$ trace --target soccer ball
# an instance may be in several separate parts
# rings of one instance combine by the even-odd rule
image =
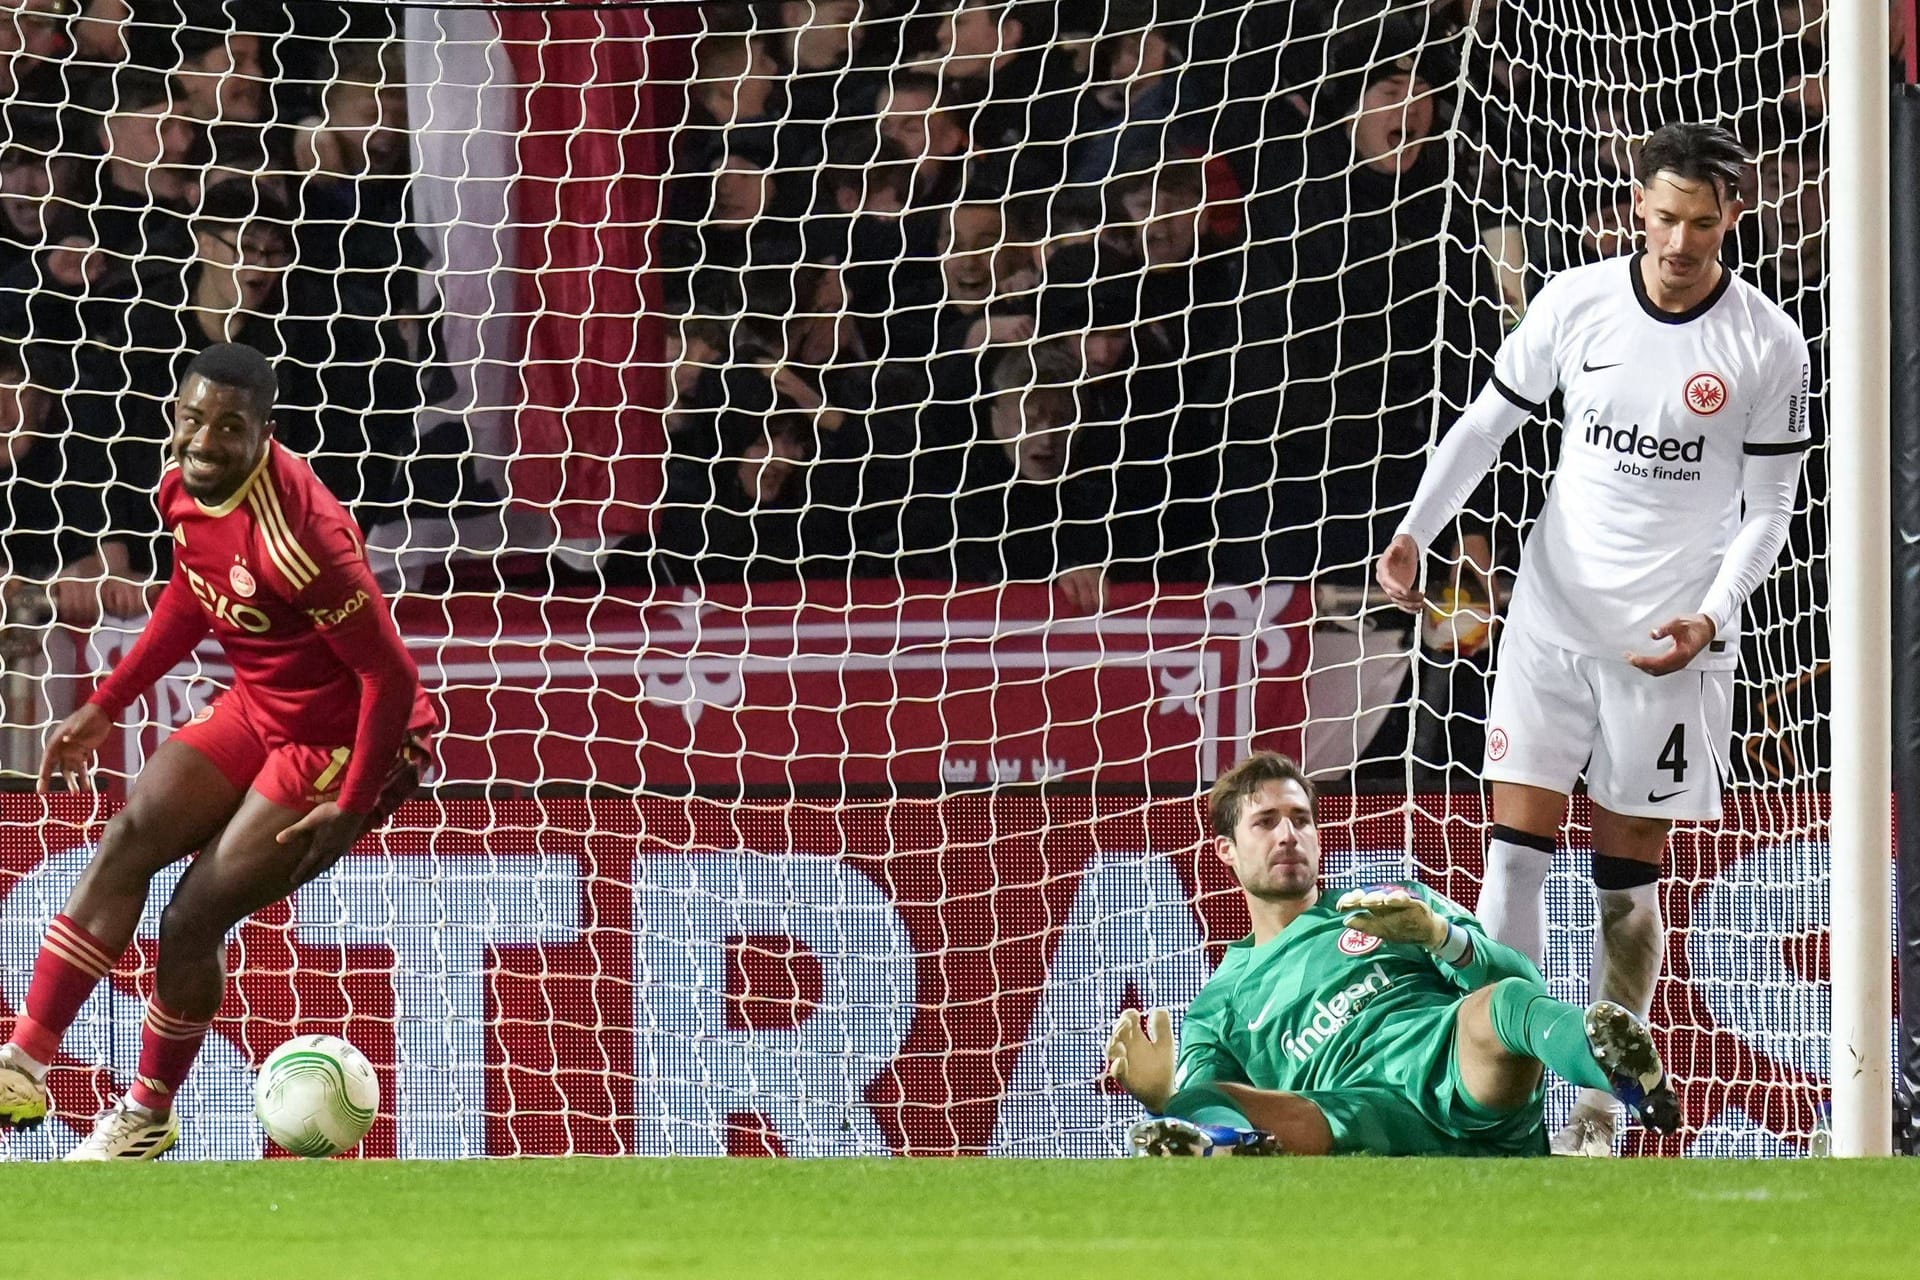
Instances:
[[[379,1087],[371,1064],[359,1050],[338,1036],[308,1035],[289,1040],[277,1048],[264,1063],[255,1084],[255,1115],[266,1134],[287,1151],[303,1157],[326,1157],[351,1149],[366,1135],[374,1120],[379,1100]]]

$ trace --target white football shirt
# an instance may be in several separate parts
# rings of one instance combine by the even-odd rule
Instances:
[[[1544,286],[1498,354],[1494,384],[1513,403],[1537,413],[1554,390],[1564,392],[1565,418],[1559,460],[1543,513],[1524,545],[1522,565],[1505,625],[1566,649],[1612,659],[1663,649],[1647,635],[1658,624],[1698,611],[1742,520],[1742,457],[1803,451],[1812,445],[1807,406],[1809,367],[1806,341],[1789,315],[1727,268],[1713,294],[1685,313],[1664,313],[1647,296],[1637,254],[1564,271]],[[1740,617],[1737,609],[1693,668],[1732,668],[1738,661]]]

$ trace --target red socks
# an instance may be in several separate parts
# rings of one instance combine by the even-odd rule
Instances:
[[[137,1074],[129,1096],[136,1105],[155,1111],[166,1111],[172,1108],[175,1094],[189,1073],[211,1024],[211,1020],[189,1021],[169,1013],[154,996],[148,1002],[142,1033],[142,1047]]]
[[[24,1054],[39,1063],[52,1064],[62,1038],[99,982],[108,975],[116,959],[97,940],[63,914],[54,918],[36,960],[24,1013],[18,1018],[10,1041]],[[148,1002],[142,1033],[142,1047],[136,1080],[129,1096],[137,1105],[159,1111],[171,1110],[174,1095],[190,1071],[210,1026],[210,1020],[190,1021],[168,1011],[156,998]]]
[[[23,1015],[17,1020],[11,1040],[25,1055],[45,1065],[54,1062],[62,1038],[99,982],[109,973],[116,959],[88,933],[63,914],[53,919],[36,961]]]

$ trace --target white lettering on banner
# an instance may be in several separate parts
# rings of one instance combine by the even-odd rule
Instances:
[[[1143,1005],[1185,1010],[1205,982],[1209,969],[1188,891],[1166,855],[1108,855],[1095,859],[1082,875],[1072,912],[1052,958],[1046,987],[998,1111],[992,1153],[1017,1156],[1103,1156],[1119,1153],[1126,1127],[1142,1115],[1139,1105],[1124,1094],[1106,1092],[1100,1079],[1106,1039],[1132,988]]]
[[[1158,679],[1163,695],[1156,703],[1156,714],[1185,714],[1197,719],[1202,717],[1201,699],[1207,691],[1208,675],[1218,673],[1212,669],[1218,665],[1206,663],[1204,653],[1185,664],[1167,663],[1160,668]]]
[[[183,1159],[247,1160],[261,1157],[263,1139],[252,1117],[253,1071],[239,1049],[216,1031],[208,1035],[194,1067],[176,1099],[183,1121],[176,1154]],[[23,1009],[36,957],[50,919],[62,909],[96,847],[89,844],[57,853],[12,886],[0,907],[0,957],[6,1001],[15,1010]],[[138,1063],[144,1007],[142,999],[106,982],[96,988],[62,1042],[62,1056],[110,1069],[118,1091],[130,1088]],[[4,1153],[8,1160],[46,1160],[61,1157],[85,1135],[56,1114],[37,1130],[12,1135]],[[181,863],[160,872],[153,881],[136,935],[148,939],[158,937],[160,915],[188,864]]]
[[[579,937],[583,886],[576,861],[566,857],[469,855],[346,858],[329,875],[300,888],[296,897],[297,937],[302,944],[327,947],[386,946],[394,951],[395,1043],[397,1056],[393,1097],[382,1105],[395,1113],[398,1157],[446,1158],[486,1155],[486,953],[490,947],[568,943]]]
[[[641,859],[636,865],[636,1145],[640,1154],[725,1154],[728,1115],[753,1112],[763,1116],[788,1155],[886,1155],[890,1147],[863,1097],[870,1082],[890,1066],[915,1017],[917,988],[913,947],[904,923],[882,889],[852,865],[827,856],[738,852]],[[817,1008],[793,1030],[729,1029],[726,1014],[728,939],[768,935],[788,937],[807,947],[821,968],[821,992]]]

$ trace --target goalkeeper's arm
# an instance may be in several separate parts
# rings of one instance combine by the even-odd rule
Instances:
[[[1428,951],[1440,971],[1467,993],[1513,976],[1544,986],[1544,981],[1537,967],[1524,954],[1492,939],[1470,913],[1420,885],[1351,890],[1337,903],[1349,926],[1387,941],[1418,943]]]

